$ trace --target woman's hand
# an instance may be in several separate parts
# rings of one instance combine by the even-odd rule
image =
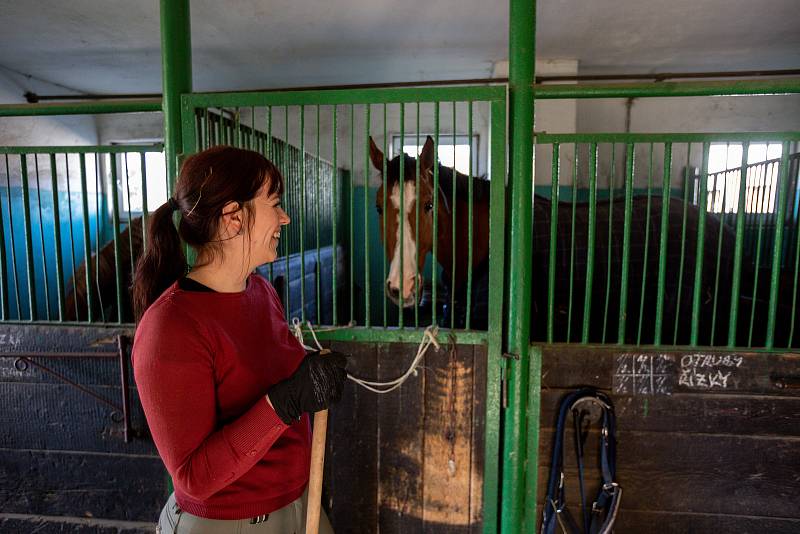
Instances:
[[[332,352],[321,355],[318,351],[307,354],[292,376],[274,385],[268,390],[267,399],[283,422],[287,424],[291,424],[299,419],[304,412],[317,412],[340,400],[346,376],[346,358],[342,353]]]

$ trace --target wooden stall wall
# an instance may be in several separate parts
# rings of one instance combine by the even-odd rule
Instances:
[[[800,354],[747,353],[704,350],[695,352],[627,351],[616,348],[549,346],[542,349],[541,437],[538,494],[538,514],[545,496],[558,403],[567,391],[583,384],[598,387],[611,394],[617,413],[617,478],[624,491],[616,533],[793,533],[800,532],[800,508],[797,503],[800,480]],[[573,514],[580,514],[572,432],[568,432],[565,459],[568,471],[567,501]],[[587,466],[597,466],[597,435],[590,435],[587,441]],[[595,496],[598,475],[595,470],[585,477],[593,486],[587,495]]]
[[[341,403],[332,408],[330,416],[323,501],[336,531],[351,533],[478,533],[482,531],[482,509],[486,375],[487,351],[481,346],[443,344],[440,351],[431,346],[417,373],[400,388],[388,394],[378,395],[349,383]],[[333,348],[353,355],[350,370],[354,375],[389,380],[402,375],[416,354],[417,344],[376,345],[334,342]]]

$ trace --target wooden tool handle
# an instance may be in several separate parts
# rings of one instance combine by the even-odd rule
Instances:
[[[311,453],[310,474],[309,480],[306,523],[306,534],[318,534],[320,514],[321,496],[326,438],[328,414],[328,409],[314,413],[313,432],[313,437]]]

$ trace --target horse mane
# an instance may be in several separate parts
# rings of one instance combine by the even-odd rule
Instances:
[[[437,162],[439,167],[438,179],[440,188],[447,199],[452,200],[453,184],[453,175],[456,175],[456,198],[468,202],[469,196],[470,179],[472,181],[473,193],[473,201],[489,199],[490,187],[490,181],[484,176],[476,176],[470,177],[453,169]],[[400,172],[400,160],[399,155],[387,163],[387,185],[390,190],[397,183]],[[405,160],[404,165],[406,169],[416,169],[416,159],[404,153]],[[404,181],[414,181],[417,177],[413,174]]]

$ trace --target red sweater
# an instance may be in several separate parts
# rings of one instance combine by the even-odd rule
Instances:
[[[156,446],[174,482],[176,499],[181,509],[198,516],[214,519],[242,519],[270,513],[292,502],[302,494],[308,481],[310,458],[310,427],[307,415],[291,426],[284,425],[265,398],[268,387],[292,375],[304,356],[304,349],[290,333],[275,289],[262,276],[250,275],[245,291],[237,293],[195,292],[180,289],[177,283],[168,288],[146,311],[136,331],[132,357],[135,377],[142,405]]]

